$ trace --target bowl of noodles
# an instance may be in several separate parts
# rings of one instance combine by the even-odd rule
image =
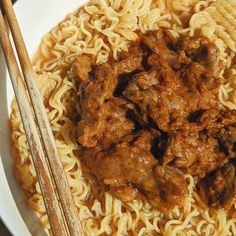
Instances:
[[[56,1],[47,1],[44,6],[39,1],[31,2],[30,9],[37,9],[37,3],[48,18],[42,20],[33,10],[29,16],[32,21],[22,24],[22,30],[32,57],[32,63],[58,149],[79,214],[85,235],[188,235],[220,235],[225,236],[236,235],[236,63],[236,2],[232,0],[221,1],[177,0],[92,0],[88,1],[65,1],[54,10],[56,17],[51,17],[50,12]],[[8,112],[11,146],[1,147],[1,156],[9,156],[10,164],[2,158],[9,185],[17,190],[11,190],[17,206],[31,233],[42,235],[51,233],[42,197],[21,121],[19,112],[11,90],[7,89]],[[20,7],[29,2],[21,0],[17,10],[24,12]],[[20,23],[26,21],[26,15],[19,15]],[[31,39],[32,31],[36,34]],[[12,165],[14,172],[8,168]]]

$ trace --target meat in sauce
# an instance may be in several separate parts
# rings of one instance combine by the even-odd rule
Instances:
[[[229,210],[232,206],[234,203],[236,199],[236,169],[235,164],[231,163],[228,163],[223,166],[218,168],[215,170],[211,172],[203,179],[198,183],[198,186],[200,195],[205,202],[211,207],[220,207],[226,209],[224,210]]]
[[[116,62],[111,61],[102,65],[95,67],[92,59],[79,58],[72,69],[80,81],[80,119],[77,130],[78,143],[82,146],[80,155],[83,166],[100,181],[106,185],[113,195],[124,201],[142,198],[146,199],[151,205],[164,212],[168,212],[176,205],[183,206],[184,199],[187,193],[187,183],[183,175],[187,173],[199,178],[199,192],[205,202],[212,207],[229,209],[236,198],[236,191],[228,192],[229,188],[235,189],[235,165],[231,162],[235,160],[236,142],[236,112],[224,108],[218,100],[218,91],[222,82],[218,75],[221,68],[218,48],[204,37],[182,37],[178,39],[172,37],[168,31],[160,30],[141,35],[140,40],[132,44],[128,53],[124,52],[120,54],[120,60]],[[223,178],[228,178],[224,183]]]
[[[184,197],[187,193],[187,189],[185,180],[181,173],[177,171],[173,168],[168,166],[164,167],[158,165],[150,150],[151,150],[152,136],[150,132],[146,131],[141,131],[141,132],[132,137],[126,137],[127,141],[122,141],[111,148],[105,151],[98,147],[87,150],[85,150],[81,159],[83,164],[88,167],[90,171],[107,185],[112,193],[123,201],[130,201],[136,199],[140,191],[152,205],[163,211],[171,210],[174,202],[182,206]]]

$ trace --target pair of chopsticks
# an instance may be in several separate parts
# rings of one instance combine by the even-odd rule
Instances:
[[[9,37],[8,30],[1,11],[0,12],[0,41],[8,68],[19,109],[33,159],[34,164],[47,212],[48,217],[53,235],[58,236],[68,236],[66,235],[76,236],[83,235],[81,224],[78,214],[67,180],[60,157],[59,156],[52,131],[48,119],[40,92],[36,84],[35,75],[33,71],[27,51],[14,11],[11,0],[2,0],[2,4],[5,12],[7,22],[10,27],[11,32],[23,74],[21,74]]]

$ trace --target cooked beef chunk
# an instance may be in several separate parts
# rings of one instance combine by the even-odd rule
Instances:
[[[140,73],[135,75],[128,84],[127,89],[123,92],[123,96],[139,106],[143,115],[143,119],[147,121],[147,114],[151,117],[158,127],[166,132],[173,130],[180,126],[180,124],[186,123],[186,120],[190,114],[199,110],[216,109],[220,109],[221,105],[217,98],[217,95],[220,83],[220,79],[214,83],[215,79],[204,67],[194,62],[189,68],[180,71],[180,75],[178,75],[165,63],[160,64],[158,69]]]
[[[126,185],[132,183],[136,185],[140,184],[151,175],[152,169],[156,164],[156,160],[155,160],[150,152],[151,146],[151,133],[143,131],[135,136],[129,136],[124,140],[116,144],[108,150],[102,150],[101,147],[97,147],[90,149],[84,151],[82,157],[82,162],[100,179],[108,185],[116,186],[117,187]]]
[[[203,179],[198,183],[198,186],[200,195],[205,202],[211,207],[218,208],[223,208],[226,210],[230,209],[233,204],[234,204],[236,197],[236,169],[235,165],[231,163],[228,163],[223,166],[218,168],[215,170],[211,172]]]
[[[113,64],[113,68],[117,75],[123,74],[125,73],[129,73],[136,70],[142,70],[143,68],[142,63],[143,57],[143,53],[139,45],[135,44],[131,46],[129,50],[129,53],[122,52],[121,57],[122,58],[121,60],[114,63]]]
[[[150,187],[150,191],[146,191],[144,193],[151,204],[158,209],[163,212],[167,212],[173,209],[174,205],[179,205],[177,206],[182,207],[184,203],[184,200],[187,195],[187,188],[186,181],[182,173],[178,171],[178,169],[166,166],[164,167],[160,166],[156,166],[154,172],[155,183],[156,189],[151,186],[146,187],[148,184],[148,182],[144,184],[144,189],[145,191],[145,186],[148,190]]]
[[[219,129],[218,134],[217,132],[216,137],[219,143],[219,145],[222,150],[227,156],[229,158],[234,159],[236,155],[235,156],[236,148],[236,127],[234,126],[226,126],[222,129]]]
[[[232,204],[233,198],[227,187],[235,187],[235,167],[231,164],[226,164],[235,158],[236,146],[236,112],[223,107],[218,98],[218,92],[222,82],[218,76],[221,65],[219,58],[219,51],[216,46],[203,37],[181,37],[177,40],[167,31],[160,30],[141,35],[140,40],[131,44],[129,52],[121,52],[119,61],[106,63],[95,68],[92,60],[85,57],[79,57],[72,69],[79,79],[80,85],[80,94],[79,107],[81,111],[77,131],[78,141],[81,146],[81,158],[83,165],[99,180],[107,186],[114,195],[124,201],[129,201],[143,197],[156,208],[162,211],[169,211],[177,204],[182,207],[187,190],[187,185],[183,174],[188,173],[200,179],[204,178],[199,185],[203,199],[211,206],[229,208]],[[229,174],[226,183],[221,183],[220,179]],[[209,198],[205,197],[209,188],[211,188]],[[93,75],[90,80],[91,70]]]
[[[72,67],[72,71],[81,81],[85,81],[89,79],[89,74],[92,69],[91,67],[95,62],[95,60],[89,56],[85,55],[81,55],[83,56],[78,57]]]
[[[118,98],[114,98],[97,107],[96,110],[90,110],[90,113],[87,113],[85,117],[79,122],[77,130],[78,130],[78,136],[79,136],[78,140],[80,144],[87,148],[95,147],[95,146],[99,145],[106,149],[112,144],[122,138],[128,135],[133,131],[134,125],[132,121],[128,119],[126,115],[128,110],[125,103],[122,99]],[[96,100],[96,96],[94,99]]]
[[[92,149],[85,150],[82,156],[82,163],[94,174],[107,185],[108,185],[112,193],[124,201],[130,201],[136,198],[138,192],[144,193],[144,195],[151,204],[161,210],[168,211],[172,209],[176,204],[182,206],[184,197],[187,193],[187,185],[185,179],[181,173],[170,167],[164,167],[158,166],[158,163],[150,152],[151,149],[152,137],[151,133],[147,131],[142,131],[135,136],[128,137],[128,140],[118,143],[108,151],[103,151],[96,147]]]
[[[203,37],[187,37],[183,40],[180,39],[177,43],[177,47],[180,52],[185,54],[188,58],[191,58],[193,62],[194,61],[199,63],[208,69],[210,69],[212,74],[217,77],[221,69],[221,64],[219,61],[219,50],[216,45],[212,43],[207,39]]]
[[[88,148],[103,144],[105,146],[112,144],[112,142],[124,136],[128,135],[133,128],[133,123],[126,118],[126,104],[124,100],[120,98],[114,98],[113,93],[117,84],[117,80],[113,71],[111,67],[107,64],[103,64],[97,69],[96,74],[96,80],[92,81],[85,81],[81,83],[80,88],[80,100],[81,120],[78,125],[78,139],[81,145]]]
[[[166,152],[163,159],[165,163],[170,163],[171,161],[173,165],[181,169],[185,172],[189,173],[195,176],[204,177],[206,173],[207,173],[213,170],[217,167],[222,163],[226,161],[227,159],[224,154],[218,148],[218,144],[217,140],[210,136],[210,138],[207,134],[203,134],[199,137],[198,132],[194,132],[194,127],[191,125],[188,129],[184,127],[172,135],[168,142]]]

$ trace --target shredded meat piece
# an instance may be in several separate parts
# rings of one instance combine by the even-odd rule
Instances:
[[[185,172],[202,177],[207,173],[213,170],[226,160],[227,160],[224,154],[220,152],[220,150],[217,151],[218,143],[216,139],[209,137],[205,134],[203,134],[199,138],[199,133],[194,131],[194,127],[189,126],[189,129],[181,129],[173,134],[169,140],[164,158],[164,162],[167,163],[172,162],[173,165],[181,169],[185,170]]]
[[[208,69],[210,69],[212,73],[214,76],[218,76],[219,73],[221,69],[221,64],[219,61],[219,49],[213,43],[209,42],[206,38],[202,37],[186,37],[185,40],[180,40],[177,42],[177,46],[178,50],[185,54],[189,57],[194,61],[199,63]]]
[[[84,151],[82,158],[82,162],[101,180],[110,187],[111,192],[124,201],[130,201],[136,198],[138,191],[144,192],[145,197],[149,200],[151,204],[161,210],[170,211],[176,204],[182,206],[183,202],[183,198],[187,193],[187,185],[185,180],[181,173],[178,172],[170,167],[163,167],[157,166],[158,163],[150,152],[152,135],[146,131],[142,131],[136,136],[132,137],[127,141],[119,143],[107,152],[99,150],[99,148],[92,149]],[[92,154],[92,158],[88,158],[91,156]]]
[[[198,186],[200,195],[205,202],[211,207],[218,208],[223,208],[226,210],[230,209],[234,203],[236,198],[236,169],[235,165],[231,163],[228,163],[223,166],[217,169],[210,173],[203,179],[198,183]]]
[[[188,65],[192,63],[191,59],[187,57],[184,51],[178,52],[177,51],[177,43],[178,41],[168,32],[170,31],[153,31],[155,32],[150,32],[145,35],[142,37],[143,43],[147,45],[148,48],[153,52],[149,57],[147,61],[150,66],[155,67],[159,67],[160,63],[160,61],[165,62],[175,70],[179,70],[183,65]]]
[[[114,63],[113,66],[114,69],[117,75],[118,74],[129,73],[135,70],[140,70],[143,68],[142,64],[143,56],[143,52],[142,52],[140,47],[136,45],[132,45],[129,50],[129,53],[127,53],[123,52],[121,55],[122,60],[119,61]]]
[[[137,198],[138,194],[138,189],[134,188],[131,184],[129,184],[122,186],[118,186],[110,185],[110,191],[118,198],[122,201],[124,202],[128,202],[133,200]]]
[[[117,84],[117,81],[114,73],[112,69],[108,64],[103,64],[96,72],[96,81],[86,81],[80,84],[81,109],[81,120],[78,125],[78,131],[79,141],[83,146],[88,148],[93,147],[99,144],[103,144],[105,146],[111,145],[113,141],[129,134],[133,128],[133,123],[126,118],[126,112],[125,103],[123,99],[117,98],[113,98],[112,95]]]
[[[187,195],[187,188],[186,181],[182,173],[178,172],[178,170],[167,166],[164,167],[160,166],[156,166],[154,173],[155,179],[155,186],[157,186],[157,188],[151,191],[145,193],[149,201],[152,205],[158,209],[163,212],[167,212],[173,209],[173,204],[177,205],[181,207],[184,205],[184,200]]]
[[[123,94],[123,95],[134,103],[139,105],[141,110],[144,115],[144,120],[147,120],[146,115],[149,115],[160,129],[164,130],[165,132],[176,129],[176,127],[186,122],[186,119],[189,114],[199,110],[204,110],[213,108],[216,109],[220,109],[221,105],[217,98],[218,89],[221,81],[213,83],[215,78],[202,66],[196,63],[194,63],[188,68],[183,71],[180,76],[184,79],[183,80],[179,80],[174,71],[166,64],[162,63],[158,70],[151,70],[148,72],[143,72],[138,74],[131,80]]]
[[[113,98],[113,99],[97,107],[97,109],[93,111],[91,109],[91,113],[85,118],[78,124],[78,131],[79,141],[83,146],[89,148],[97,146],[95,145],[100,145],[104,148],[108,148],[112,143],[127,135],[129,135],[134,127],[134,125],[126,116],[127,109],[125,107],[124,100],[117,98]]]
[[[123,94],[123,96],[139,106],[143,115],[143,119],[147,122],[149,115],[159,128],[168,132],[169,126],[177,111],[184,112],[183,108],[186,106],[185,102],[181,96],[177,96],[171,91],[179,89],[180,84],[176,77],[173,71],[166,64],[158,70],[146,72],[143,72],[137,75],[131,80]]]
[[[107,151],[103,151],[100,147],[96,147],[93,149],[85,150],[83,154],[82,160],[96,176],[108,185],[117,186],[115,187],[123,186],[129,183],[135,183],[139,184],[144,180],[148,178],[156,162],[151,153],[150,154],[151,144],[151,134],[147,132],[142,132],[133,139],[133,136],[127,137],[128,140],[117,144],[113,147]],[[94,158],[89,158],[91,156]]]
[[[72,68],[72,72],[82,81],[85,81],[89,79],[89,72],[91,71],[91,67],[94,63],[95,60],[89,56],[85,55],[81,55],[80,57],[75,60],[77,61],[73,64]]]
[[[236,127],[234,126],[227,126],[223,128],[225,129],[220,129],[216,135],[215,134],[217,141],[218,139],[219,146],[223,153],[224,152],[228,157],[228,158],[232,159],[236,158],[235,154],[236,150]]]
[[[235,173],[231,174],[224,185],[218,180],[236,168],[234,163],[236,155],[236,112],[223,107],[218,98],[218,91],[223,81],[218,77],[221,66],[218,48],[207,39],[203,37],[186,37],[174,38],[168,31],[158,30],[140,36],[139,40],[131,44],[128,52],[121,52],[119,61],[112,61],[95,67],[92,60],[85,57],[79,57],[73,66],[72,69],[79,79],[80,87],[80,97],[78,104],[80,111],[80,120],[77,127],[77,134],[78,142],[81,146],[80,156],[84,167],[108,188],[113,195],[124,201],[130,201],[134,199],[144,198],[153,206],[164,212],[168,212],[176,205],[183,206],[184,199],[187,193],[187,184],[183,174],[189,173],[201,180],[199,187],[203,199],[209,206],[230,208],[235,199],[228,191],[229,187],[234,187]],[[209,190],[208,183],[213,184],[209,198],[205,197]]]

